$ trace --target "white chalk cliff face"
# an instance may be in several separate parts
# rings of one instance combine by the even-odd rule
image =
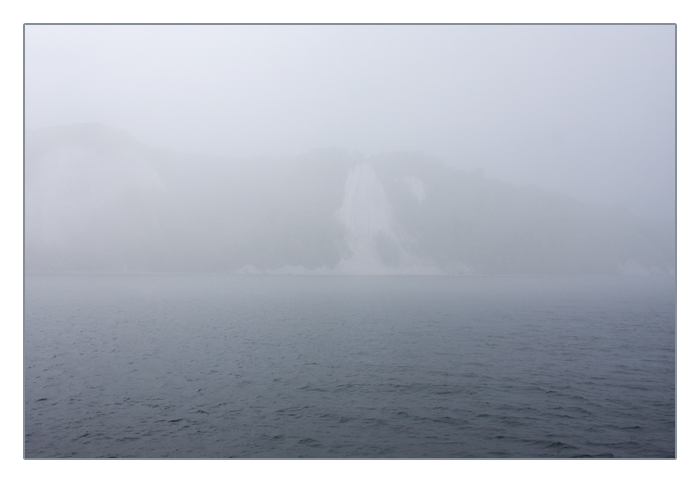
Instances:
[[[368,163],[356,165],[350,172],[345,184],[343,204],[335,214],[335,218],[341,222],[346,229],[346,242],[351,253],[349,257],[342,259],[335,268],[335,272],[345,274],[432,274],[441,272],[436,267],[421,262],[406,249],[405,244],[409,241],[393,220],[392,209],[381,181],[377,177],[373,166]]]

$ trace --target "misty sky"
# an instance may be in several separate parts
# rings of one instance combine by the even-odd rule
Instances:
[[[420,151],[466,170],[484,166],[486,175],[514,183],[534,184],[585,200],[622,205],[642,214],[672,219],[675,212],[675,27],[670,25],[644,26],[368,26],[30,26],[25,29],[25,121],[28,128],[94,121],[125,129],[145,143],[178,151],[236,156],[293,156],[318,148],[337,146],[370,155],[393,151]]]

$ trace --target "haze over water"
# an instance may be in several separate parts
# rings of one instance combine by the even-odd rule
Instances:
[[[674,458],[676,453],[675,25],[247,26],[150,26],[26,25],[25,30],[24,366],[25,456],[31,458]]]

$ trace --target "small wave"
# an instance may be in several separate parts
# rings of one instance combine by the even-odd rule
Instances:
[[[603,453],[599,454],[586,454],[574,455],[571,457],[576,458],[615,458],[615,455],[611,453]]]
[[[128,436],[124,436],[126,437],[123,437],[115,440],[118,442],[135,441],[141,439],[138,437]]]
[[[313,447],[319,447],[321,446],[320,442],[312,438],[303,438],[298,441],[298,444],[300,444]]]
[[[556,441],[546,446],[546,448],[561,449],[578,449],[577,447],[558,441]]]

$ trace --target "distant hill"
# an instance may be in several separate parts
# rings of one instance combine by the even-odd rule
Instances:
[[[339,149],[319,150],[293,158],[247,160],[175,153],[149,147],[121,131],[98,124],[81,124],[26,132],[25,161],[25,261],[27,271],[210,272],[257,273],[416,274],[574,274],[597,273],[672,273],[675,269],[675,226],[638,218],[622,210],[583,202],[534,187],[521,187],[486,178],[481,171],[463,172],[421,154],[398,153],[368,158]]]

